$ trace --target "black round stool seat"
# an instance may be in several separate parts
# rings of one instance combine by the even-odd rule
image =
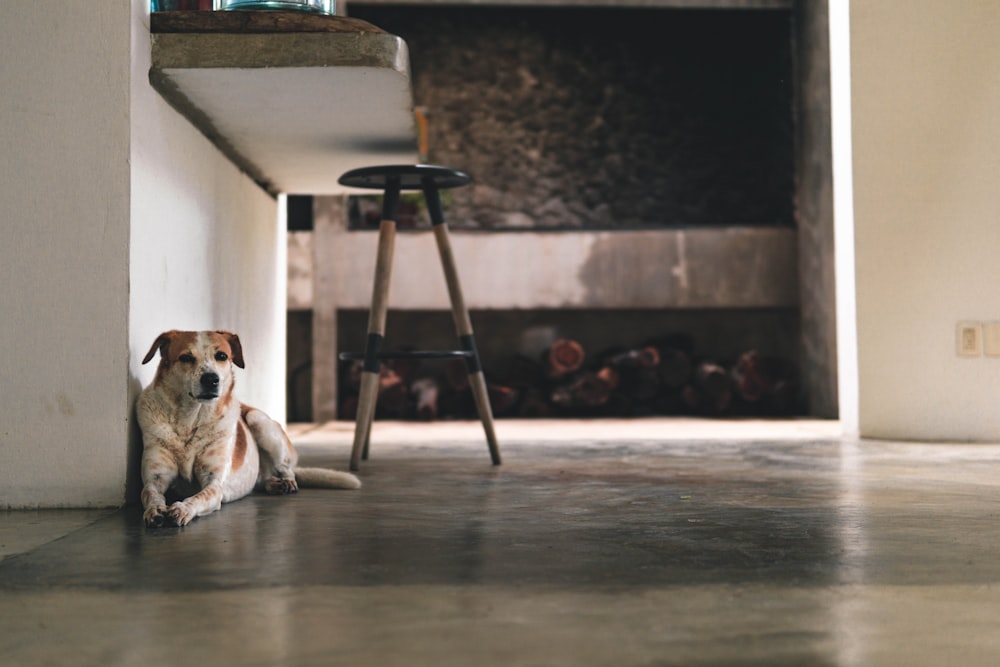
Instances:
[[[365,167],[348,171],[338,179],[338,183],[344,186],[371,189],[385,189],[391,179],[398,179],[400,190],[420,190],[430,183],[439,189],[445,189],[463,186],[471,182],[472,178],[464,172],[441,166],[420,164],[418,165],[394,165]]]

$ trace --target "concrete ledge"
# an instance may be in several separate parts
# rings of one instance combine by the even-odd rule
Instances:
[[[451,233],[451,237],[467,304],[474,309],[565,308],[750,308],[795,307],[799,300],[796,230],[785,228],[730,227],[719,229],[705,229],[586,232]],[[433,237],[429,232],[411,232],[397,237],[390,306],[401,309],[448,309],[448,299]],[[323,253],[329,257],[327,269],[339,309],[368,308],[378,235],[370,232],[341,232]],[[289,306],[292,310],[312,308],[313,256],[311,232],[289,235]]]
[[[382,32],[282,33],[259,34],[161,33],[152,35],[152,67],[148,76],[153,87],[237,165],[271,194],[340,194],[348,191],[337,184],[337,176],[351,169],[372,164],[415,162],[417,151],[407,45],[401,38]]]

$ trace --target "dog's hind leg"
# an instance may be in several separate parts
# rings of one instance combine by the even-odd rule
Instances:
[[[261,454],[260,469],[258,484],[268,494],[287,494],[297,492],[298,488],[295,478],[294,469],[297,462],[297,454],[282,426],[262,411],[244,406],[243,416],[255,440]]]

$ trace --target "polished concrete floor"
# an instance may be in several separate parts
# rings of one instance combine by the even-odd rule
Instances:
[[[292,497],[253,496],[180,529],[146,530],[136,509],[0,513],[0,665],[609,665],[1000,665],[1000,446],[843,441],[834,423],[643,420],[592,422],[499,422],[504,465],[492,467],[477,424],[376,424],[361,491],[305,490]],[[349,451],[349,424],[292,428],[305,463],[344,467]]]

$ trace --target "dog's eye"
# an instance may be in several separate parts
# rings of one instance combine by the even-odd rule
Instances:
[[[228,355],[225,352],[220,351],[216,352],[215,357],[216,361],[223,362],[229,359]]]
[[[186,354],[181,354],[178,358],[180,362],[187,363],[195,363],[196,359],[193,355],[185,353]]]

